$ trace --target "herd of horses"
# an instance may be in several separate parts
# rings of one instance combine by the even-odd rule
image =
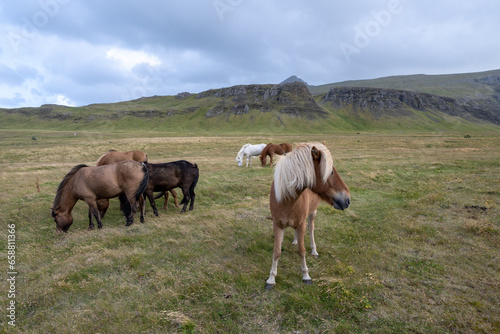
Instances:
[[[153,209],[155,215],[158,216],[158,212],[155,202],[154,192],[161,192],[157,197],[165,196],[165,209],[169,191],[173,195],[177,206],[177,196],[174,188],[181,188],[184,197],[180,204],[184,204],[181,212],[185,212],[189,203],[189,210],[193,210],[195,198],[195,190],[199,177],[199,170],[197,164],[182,160],[166,163],[153,164],[148,162],[147,154],[141,151],[133,151],[121,152],[114,150],[110,150],[98,159],[95,167],[82,164],[74,167],[63,179],[58,187],[52,209],[52,215],[59,231],[67,232],[73,221],[71,213],[74,206],[78,200],[85,201],[89,207],[89,230],[94,228],[93,217],[96,221],[99,229],[103,227],[102,220],[109,206],[109,199],[118,197],[120,201],[120,207],[125,217],[127,227],[133,223],[136,212],[140,208],[140,221],[144,223],[145,205],[144,197],[147,197]]]
[[[102,228],[102,220],[109,205],[109,199],[119,197],[120,207],[126,219],[126,226],[133,224],[135,213],[139,210],[144,223],[145,197],[149,200],[155,215],[159,216],[154,200],[165,195],[165,208],[169,192],[173,195],[177,205],[177,196],[173,188],[181,188],[184,197],[181,202],[183,206],[181,212],[185,212],[189,203],[189,210],[193,210],[195,195],[194,191],[199,178],[199,170],[196,164],[183,160],[157,164],[148,163],[148,155],[140,151],[121,152],[110,150],[98,159],[95,167],[83,165],[77,165],[66,175],[58,187],[52,209],[52,214],[58,230],[66,232],[73,221],[71,211],[78,200],[84,200],[89,205],[89,229],[94,228],[93,217],[97,222],[98,228]],[[270,209],[273,222],[274,244],[270,275],[266,282],[266,289],[271,289],[276,285],[277,265],[280,257],[285,228],[291,227],[295,230],[294,241],[298,248],[297,252],[301,260],[302,281],[307,284],[312,283],[306,262],[304,240],[306,228],[309,230],[312,256],[318,257],[314,236],[314,222],[319,204],[323,201],[339,210],[343,210],[349,207],[351,200],[349,189],[335,169],[330,152],[323,143],[298,143],[293,150],[289,143],[275,144],[245,144],[238,153],[236,159],[239,167],[247,157],[247,168],[251,163],[251,158],[259,156],[262,167],[266,165],[267,156],[271,157],[269,165],[273,166],[273,155],[280,155],[274,167],[274,178],[271,185],[270,196]],[[154,192],[160,193],[155,197]]]

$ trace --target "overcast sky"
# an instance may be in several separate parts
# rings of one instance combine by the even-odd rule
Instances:
[[[355,0],[349,1],[327,0],[146,0],[142,1],[70,0],[34,0],[12,1],[1,0],[0,5],[0,107],[10,108],[54,103],[74,106],[123,101],[151,95],[174,95],[181,92],[197,93],[205,90],[243,84],[277,84],[293,74],[313,85],[318,85],[348,80],[367,79],[393,75],[462,73],[500,69],[500,0]]]

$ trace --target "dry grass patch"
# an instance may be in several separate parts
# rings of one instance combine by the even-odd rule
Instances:
[[[500,193],[497,169],[500,159],[497,134],[474,134],[467,139],[461,134],[381,134],[268,137],[153,137],[90,134],[74,139],[70,133],[46,132],[36,143],[17,132],[14,137],[1,136],[0,218],[16,225],[18,278],[16,282],[17,326],[10,329],[3,318],[2,327],[15,333],[36,332],[121,333],[164,332],[204,333],[223,332],[342,332],[492,333],[500,330],[498,319],[499,291],[499,249]],[[140,149],[147,152],[152,163],[184,159],[199,164],[200,174],[194,211],[181,215],[171,200],[168,208],[155,217],[148,203],[145,224],[136,223],[127,229],[117,200],[112,200],[102,230],[88,231],[87,205],[79,201],[74,211],[74,223],[67,234],[56,233],[50,210],[57,186],[69,169],[80,163],[94,164],[100,155],[111,148],[122,150]],[[309,140],[322,141],[331,149],[336,167],[351,191],[352,205],[347,211],[339,212],[325,205],[320,206],[316,226],[316,239],[320,259],[307,258],[314,284],[308,287],[301,283],[299,259],[292,244],[292,229],[286,232],[276,289],[267,292],[263,285],[270,269],[273,243],[272,225],[269,219],[268,195],[273,169],[260,167],[255,159],[252,168],[237,168],[235,160],[236,152],[247,142],[300,142]],[[6,291],[6,280],[1,280],[0,289]],[[5,255],[6,241],[0,247]],[[5,229],[0,236],[7,241]]]

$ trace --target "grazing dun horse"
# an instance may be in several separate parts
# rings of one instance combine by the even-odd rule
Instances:
[[[121,208],[126,218],[126,226],[133,224],[134,216],[137,210],[138,201],[148,184],[149,174],[145,164],[134,161],[128,160],[114,164],[96,167],[89,167],[85,165],[77,165],[66,175],[58,187],[52,209],[52,215],[59,231],[66,232],[73,222],[73,218],[71,214],[73,208],[78,200],[83,200],[89,205],[89,230],[94,227],[92,217],[95,217],[99,228],[102,228],[102,222],[98,207],[97,200],[119,197],[121,204]]]
[[[306,219],[308,218],[312,255],[318,256],[314,239],[314,219],[316,215],[318,206],[322,200],[333,206],[335,209],[344,210],[350,205],[350,194],[349,190],[333,166],[333,162],[330,152],[322,143],[301,143],[292,152],[280,158],[275,167],[274,180],[271,187],[270,198],[270,208],[273,221],[274,240],[273,259],[270,275],[266,283],[266,289],[271,289],[276,285],[277,265],[280,257],[285,228],[290,227],[294,228],[298,247],[298,254],[301,260],[302,278],[304,283],[311,285],[312,281],[309,275],[305,257],[304,236],[306,228]]]
[[[270,166],[272,166],[273,159],[273,155],[275,154],[282,155],[284,154],[292,151],[292,145],[287,143],[275,144],[270,143],[265,146],[260,155],[260,159],[261,161],[262,167],[265,167],[267,158],[268,155],[270,158]]]
[[[239,167],[241,167],[243,163],[245,157],[246,155],[247,159],[246,167],[251,166],[251,158],[257,156],[259,156],[266,145],[266,144],[261,143],[263,144],[258,144],[254,145],[250,144],[246,144],[241,148],[236,157],[236,161]]]

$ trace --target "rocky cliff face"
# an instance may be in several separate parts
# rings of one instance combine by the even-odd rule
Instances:
[[[478,119],[500,125],[500,101],[495,101],[491,99],[478,99],[466,101],[460,101],[456,99],[425,93],[418,93],[401,90],[355,87],[333,87],[325,95],[323,99],[323,103],[328,104],[336,108],[349,108],[355,114],[359,114],[362,112],[372,114],[375,118],[386,117],[411,116],[413,110],[424,111],[438,111],[452,116],[456,116],[471,120]]]
[[[319,117],[326,117],[327,113],[317,104],[307,88],[305,84],[297,82],[280,85],[242,85],[203,92],[197,95],[195,99],[200,99],[215,98],[217,101],[215,106],[206,113],[205,117],[214,117],[226,113],[237,115],[241,115],[247,113],[251,110],[257,110],[264,113],[276,110],[283,114],[310,119],[315,119]]]

